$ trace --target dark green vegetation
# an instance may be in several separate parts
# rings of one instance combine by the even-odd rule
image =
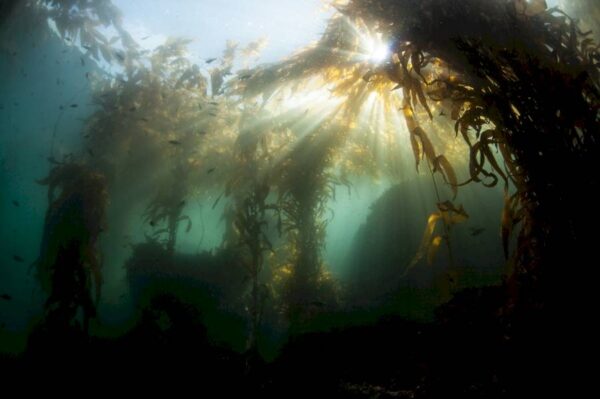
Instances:
[[[588,288],[575,270],[589,265],[595,254],[596,199],[600,92],[600,54],[593,35],[559,9],[547,9],[541,1],[487,0],[352,0],[339,5],[320,42],[279,63],[234,69],[258,50],[260,42],[240,48],[233,42],[203,71],[185,56],[187,41],[170,39],[152,51],[142,50],[122,27],[118,12],[109,1],[7,3],[0,10],[0,23],[8,33],[16,17],[31,21],[52,19],[62,40],[80,48],[88,59],[108,63],[112,72],[88,75],[94,104],[75,153],[64,154],[52,144],[48,177],[40,181],[49,194],[38,257],[33,266],[44,295],[43,311],[33,319],[23,352],[3,355],[3,363],[14,370],[44,372],[60,357],[71,372],[88,376],[109,367],[116,374],[138,372],[159,377],[188,377],[224,391],[257,392],[260,396],[389,397],[511,397],[553,389],[547,383],[574,363],[567,355],[584,350]],[[331,205],[342,190],[352,192],[354,184],[377,179],[388,181],[391,187],[374,203],[348,254],[346,276],[334,276],[325,260],[327,233],[340,209]],[[130,232],[132,222],[139,234],[127,244],[122,300],[134,309],[129,320],[116,328],[98,317],[114,236]],[[205,237],[203,214],[194,213],[193,202],[221,217],[225,232],[208,232],[219,244],[193,254],[180,241],[201,229],[200,244]],[[391,42],[390,54],[380,63],[360,59],[362,31]],[[500,222],[492,225],[482,217],[491,211]],[[485,191],[471,198],[473,186]],[[23,263],[23,257],[11,253],[14,262]],[[504,205],[493,206],[499,194]],[[101,25],[114,35],[107,39]]]

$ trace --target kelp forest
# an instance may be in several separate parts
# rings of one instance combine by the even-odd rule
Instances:
[[[599,218],[596,206],[600,152],[600,3],[592,0],[374,0],[249,1],[2,0],[0,8],[0,363],[4,376],[53,376],[65,382],[115,378],[149,387],[149,377],[188,386],[206,396],[397,398],[510,398],[555,392],[559,385],[579,386],[591,341],[591,282]]]

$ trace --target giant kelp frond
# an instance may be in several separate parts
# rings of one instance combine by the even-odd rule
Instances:
[[[405,268],[404,276],[426,256],[429,266],[433,263],[436,254],[443,240],[449,241],[449,229],[453,226],[457,224],[463,223],[467,220],[469,216],[461,205],[457,207],[450,201],[446,201],[437,204],[438,210],[430,214],[420,245],[415,255],[409,265]],[[445,229],[441,235],[433,235],[436,229],[439,221],[442,221]]]
[[[224,161],[232,152],[231,148],[236,135],[235,125],[239,115],[233,100],[221,98],[216,102],[207,95],[207,80],[186,57],[186,40],[170,39],[146,56],[140,56],[139,62],[114,79],[101,79],[94,81],[94,100],[101,108],[89,119],[85,136],[89,145],[93,147],[94,155],[90,161],[107,170],[114,179],[114,183],[132,187],[157,187],[151,195],[161,190],[167,191],[173,180],[188,179],[191,194],[200,192],[199,187],[214,186],[227,175],[230,163]],[[164,171],[178,171],[171,174]]]
[[[48,196],[49,202],[46,214],[43,237],[39,257],[36,263],[37,278],[48,295],[45,307],[47,322],[58,328],[66,328],[74,322],[79,308],[83,310],[83,328],[87,329],[87,322],[95,313],[95,303],[99,299],[102,281],[101,266],[97,245],[99,236],[105,228],[105,214],[108,203],[107,185],[104,176],[81,164],[66,163],[54,167],[48,177],[38,183],[48,186]]]
[[[117,62],[127,67],[130,62],[124,54],[134,54],[138,53],[137,45],[131,36],[123,26],[121,12],[110,0],[89,1],[85,0],[36,0],[29,5],[35,7],[46,15],[46,18],[53,22],[54,26],[63,40],[69,44],[77,44],[86,50],[87,54],[99,62],[102,58],[107,62]],[[110,39],[105,36],[110,27],[115,35]]]

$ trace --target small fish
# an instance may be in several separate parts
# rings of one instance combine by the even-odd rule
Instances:
[[[87,50],[91,50],[92,47],[87,45],[82,45],[83,48]]]
[[[149,223],[153,228],[156,224],[155,221],[152,221],[152,219]]]
[[[88,149],[87,151],[90,156],[93,157],[94,157],[94,153],[92,149]]]
[[[64,110],[64,106],[62,105],[60,105],[59,108],[59,110]]]
[[[12,54],[12,56],[16,56],[18,54],[17,51],[13,51]]]
[[[138,109],[134,106],[133,106],[128,110],[131,112],[137,111],[135,110]]]
[[[199,131],[198,134],[201,135],[205,135],[206,133],[206,131]]]
[[[13,260],[15,260],[17,262],[24,262],[24,259],[21,257],[17,255],[13,255]]]
[[[173,145],[180,145],[181,143],[180,141],[176,140],[169,140],[168,142]]]
[[[145,122],[149,122],[150,121],[146,118],[141,118],[139,119]]]
[[[151,36],[144,36],[146,37],[143,37],[139,40],[146,40]]]
[[[69,37],[65,37],[65,40],[67,41],[71,41],[73,40]]]
[[[18,201],[14,200],[12,200],[12,204],[16,207],[19,207],[20,205],[20,203]]]
[[[217,59],[215,58],[209,58],[204,61],[208,64],[209,64],[215,61]]]
[[[245,80],[249,79],[252,75],[253,74],[245,74],[239,77],[240,80]]]
[[[73,108],[77,108],[78,106],[78,104],[71,104],[70,107]]]
[[[114,53],[117,58],[122,62],[125,60],[125,56],[121,53],[120,52],[116,52]]]
[[[87,80],[88,78],[89,80],[89,72],[86,72],[85,76]]]
[[[445,116],[446,115],[442,109],[439,115],[440,116]]]
[[[215,171],[215,169],[217,168],[213,167],[207,170],[207,174],[209,174]]]
[[[211,116],[217,116],[217,114],[213,112],[212,112],[207,113]]]
[[[85,62],[83,57],[80,57],[81,65],[81,66],[85,66]]]
[[[179,207],[181,207],[185,205],[187,203],[185,202],[187,201],[183,200],[179,203]]]
[[[5,301],[9,301],[13,298],[10,295],[6,294],[1,294],[0,297],[0,299],[7,300]]]
[[[471,234],[471,236],[476,236],[480,234],[484,231],[485,231],[485,228],[476,228],[472,227],[470,228]]]
[[[218,106],[220,104],[217,102],[212,101],[214,102],[209,102],[210,105]]]
[[[47,158],[48,162],[52,163],[53,164],[60,164],[60,162],[56,160],[53,156],[51,156]]]

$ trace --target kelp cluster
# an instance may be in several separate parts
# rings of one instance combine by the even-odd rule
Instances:
[[[82,164],[72,163],[64,163],[54,167],[48,176],[38,183],[48,186],[48,208],[46,212],[43,236],[39,257],[35,264],[37,278],[48,297],[45,303],[44,326],[53,334],[73,328],[87,333],[90,319],[96,315],[96,305],[101,295],[102,275],[101,269],[102,263],[98,247],[99,238],[106,225],[105,215],[108,202],[107,183],[103,175]]]
[[[295,323],[302,324],[306,311],[310,313],[311,304],[328,305],[335,305],[335,296],[322,263],[321,254],[324,245],[328,215],[327,203],[335,194],[335,186],[338,182],[329,170],[332,163],[337,142],[343,137],[342,129],[334,124],[327,124],[319,130],[300,139],[289,153],[283,157],[276,167],[275,183],[279,194],[278,210],[283,217],[282,230],[288,235],[291,246],[288,250],[289,262],[287,271],[290,275],[286,292],[287,311]]]
[[[235,144],[235,170],[226,186],[224,194],[232,199],[225,216],[229,219],[227,224],[228,228],[223,244],[227,248],[235,252],[246,273],[246,278],[250,283],[247,309],[250,316],[250,332],[247,347],[254,352],[257,348],[257,343],[266,302],[271,296],[271,290],[262,275],[266,253],[273,251],[273,245],[269,236],[269,220],[267,213],[277,209],[275,205],[269,202],[271,184],[266,173],[272,159],[268,143],[270,131],[269,126],[264,124],[259,127],[252,123],[252,114],[259,111],[251,107],[244,110],[240,124],[240,132]]]
[[[551,265],[566,262],[565,253],[575,254],[581,261],[585,260],[587,234],[584,226],[589,223],[588,209],[592,206],[586,199],[588,193],[597,186],[597,180],[583,172],[590,169],[597,150],[599,52],[589,32],[581,32],[574,21],[558,9],[545,9],[543,2],[473,1],[468,2],[436,1],[417,2],[351,1],[344,9],[344,13],[373,22],[394,41],[394,50],[398,55],[408,43],[412,50],[410,57],[416,71],[428,66],[421,61],[430,59],[443,65],[444,70],[431,79],[420,83],[431,99],[446,105],[451,119],[455,121],[455,130],[469,146],[469,179],[493,187],[500,179],[505,185],[505,207],[502,217],[502,233],[506,255],[510,233],[518,222],[522,223],[515,260],[521,274],[527,275],[527,292],[532,290],[531,284],[540,285],[540,264]]]

